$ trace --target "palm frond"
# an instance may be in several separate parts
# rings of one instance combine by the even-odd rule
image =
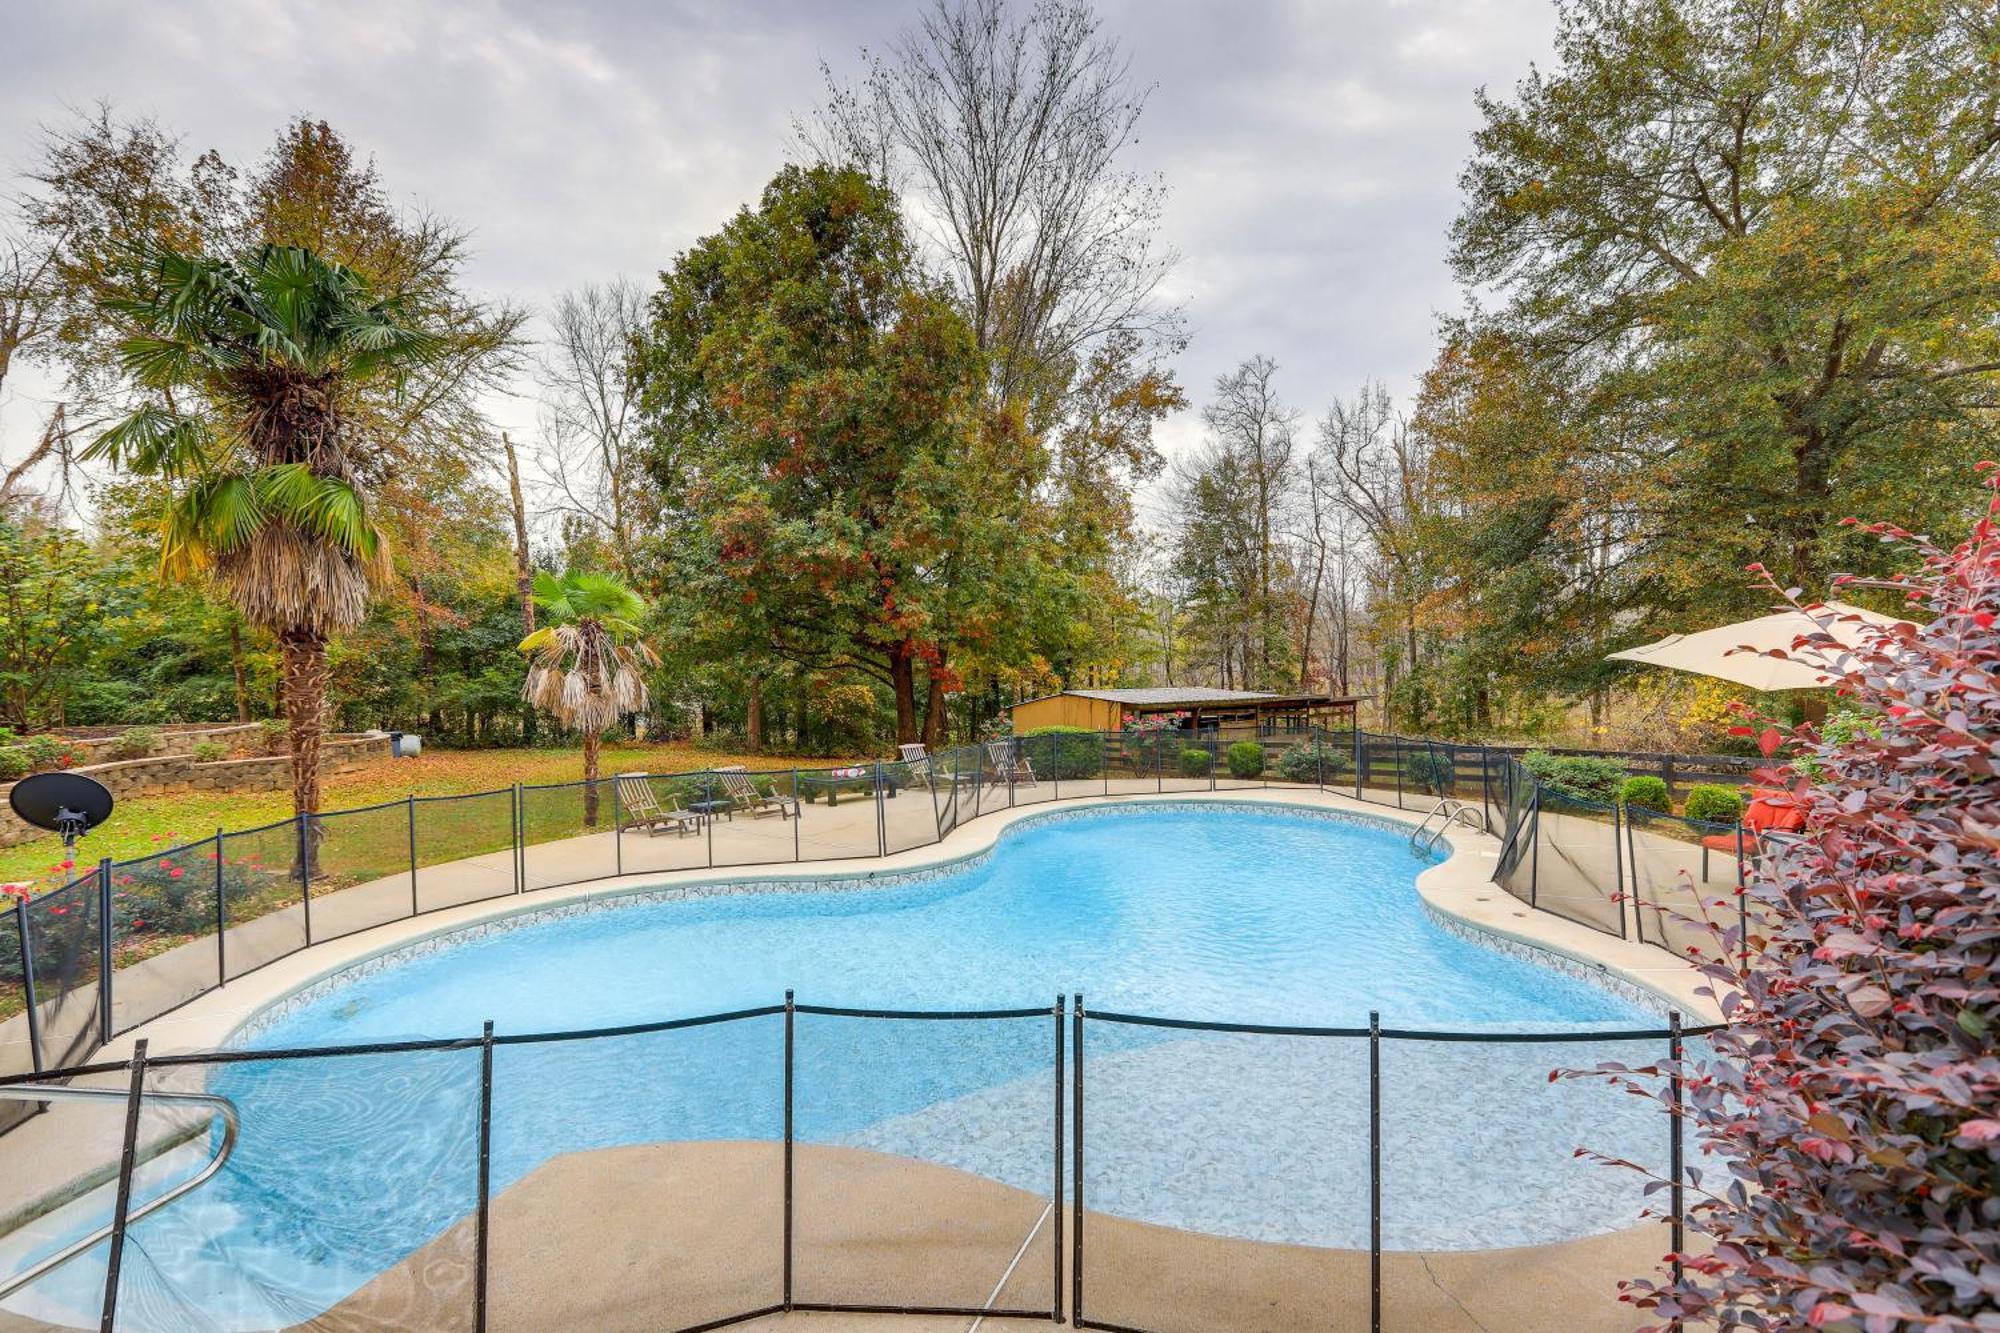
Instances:
[[[175,477],[189,476],[208,466],[219,445],[207,422],[159,406],[141,406],[98,436],[80,455],[85,460],[103,459],[120,468],[141,475]]]

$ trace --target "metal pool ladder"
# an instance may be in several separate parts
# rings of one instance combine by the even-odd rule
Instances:
[[[228,1161],[238,1138],[239,1116],[233,1102],[222,1096],[208,1093],[149,1091],[141,1095],[154,1101],[207,1107],[221,1122],[223,1129],[221,1140],[210,1160],[194,1175],[128,1212],[127,1225],[159,1210],[196,1189],[216,1175]],[[127,1087],[78,1087],[54,1084],[18,1084],[0,1087],[0,1100],[40,1102],[63,1100],[80,1101],[109,1100],[125,1104],[131,1095]],[[114,1234],[114,1223],[108,1223],[17,1274],[0,1279],[0,1298],[6,1297],[80,1255]]]
[[[1483,814],[1467,803],[1452,797],[1443,797],[1425,816],[1411,836],[1410,842],[1413,850],[1421,854],[1430,853],[1455,822],[1481,832],[1485,829]],[[1432,821],[1441,817],[1440,822],[1433,829]]]

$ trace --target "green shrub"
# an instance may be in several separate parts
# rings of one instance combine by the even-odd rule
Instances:
[[[1683,812],[1687,818],[1719,823],[1734,823],[1741,819],[1744,806],[1742,794],[1738,789],[1722,784],[1697,784],[1690,789]]]
[[[1615,759],[1592,756],[1555,756],[1543,751],[1532,751],[1523,757],[1522,764],[1545,788],[1570,797],[1610,805],[1618,801],[1626,776],[1624,766]]]
[[[30,770],[29,756],[26,750],[18,746],[0,747],[0,781],[11,781],[27,775]]]
[[[287,752],[289,744],[289,731],[288,722],[281,718],[262,719],[259,724],[262,746],[267,755],[277,755]]]
[[[1817,730],[1820,741],[1828,746],[1844,746],[1858,739],[1880,739],[1883,733],[1881,719],[1851,708],[1843,708],[1831,713]],[[1823,780],[1828,774],[1815,751],[1808,751],[1793,759],[1789,767],[1815,782]]]
[[[1180,775],[1187,778],[1200,778],[1209,776],[1213,762],[1213,755],[1207,748],[1188,747],[1180,750],[1179,761]]]
[[[1347,746],[1328,742],[1295,744],[1281,753],[1275,766],[1280,777],[1289,782],[1315,784],[1321,781],[1336,782],[1348,772],[1352,763],[1352,754]]]
[[[1647,775],[1632,776],[1625,781],[1621,794],[1621,802],[1628,807],[1635,807],[1665,813],[1671,810],[1670,795],[1665,781],[1659,777]]]
[[[1411,784],[1433,795],[1441,796],[1445,794],[1454,776],[1455,762],[1451,753],[1423,750],[1408,754],[1405,761],[1405,774]]]
[[[55,736],[44,733],[29,737],[20,747],[27,757],[30,772],[42,772],[71,766],[75,757],[70,748]]]
[[[192,748],[192,757],[196,763],[209,763],[221,761],[226,758],[229,752],[228,747],[220,742],[210,739],[203,739],[195,742]]]
[[[1059,780],[1075,780],[1095,777],[1102,771],[1104,743],[1100,734],[1087,728],[1059,725],[1032,729],[1023,733],[1023,751],[1039,776]]]
[[[1263,746],[1257,742],[1245,740],[1232,744],[1226,754],[1227,766],[1232,777],[1242,780],[1253,779],[1261,775],[1265,766],[1266,758]]]
[[[158,727],[148,725],[131,727],[116,737],[108,748],[113,760],[130,760],[149,757],[160,744],[161,733]]]

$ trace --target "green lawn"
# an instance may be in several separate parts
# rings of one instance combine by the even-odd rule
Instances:
[[[517,782],[529,785],[580,781],[583,773],[580,749],[426,751],[419,759],[379,760],[328,780],[323,808],[330,812],[422,796],[454,795],[508,788]],[[86,865],[106,855],[122,861],[212,836],[218,828],[233,832],[284,820],[292,814],[289,791],[238,795],[174,794],[121,801],[108,824],[78,845],[77,861]],[[328,820],[327,872],[346,882],[359,882],[407,865],[407,817],[402,810]],[[508,801],[498,798],[489,803],[451,803],[427,807],[420,822],[420,860],[428,862],[497,849],[509,844]],[[605,774],[636,771],[663,774],[733,763],[755,768],[821,767],[837,760],[732,754],[681,744],[607,745],[602,759]],[[38,893],[73,877],[63,866],[62,843],[52,836],[0,850],[0,881],[33,883]],[[525,840],[535,842],[574,833],[576,796],[530,799]]]

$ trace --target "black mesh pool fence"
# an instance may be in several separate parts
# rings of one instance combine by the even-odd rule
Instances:
[[[95,1128],[71,1133],[75,1256],[1,1296],[14,1314],[56,1325],[151,1329],[345,1327],[516,1329],[617,1325],[706,1330],[790,1310],[1052,1322],[1135,1333],[1302,1327],[1427,1328],[1474,1304],[1494,1333],[1546,1327],[1553,1307],[1575,1328],[1618,1328],[1617,1283],[1682,1250],[1686,1153],[1677,1097],[1686,1051],[1714,1028],[1511,1032],[1253,1024],[1091,1011],[1079,999],[1005,1010],[892,1010],[800,1003],[789,993],[777,1004],[620,1027],[335,1046],[172,1053],[0,1078],[0,1097],[66,1082],[97,1098]],[[1627,1083],[1549,1073],[1607,1064],[1623,1068]],[[1673,1089],[1663,1106],[1629,1094],[1633,1086]]]

